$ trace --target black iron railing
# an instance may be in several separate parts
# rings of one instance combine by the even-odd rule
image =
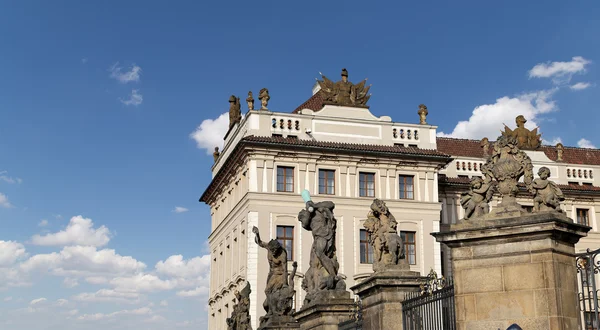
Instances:
[[[402,303],[403,315],[403,330],[456,330],[456,321],[454,298],[454,287],[452,283],[442,278],[437,279],[437,275],[433,271],[428,275],[428,280],[425,284],[421,286],[421,291],[409,294],[406,300]]]
[[[599,309],[599,304],[600,288],[597,287],[596,281],[596,277],[600,270],[600,260],[598,260],[598,256],[600,253],[600,249],[592,251],[588,249],[586,252],[577,254],[576,259],[577,272],[579,275],[579,292],[578,296],[581,315],[581,319],[582,329],[587,330],[598,330],[600,322]]]

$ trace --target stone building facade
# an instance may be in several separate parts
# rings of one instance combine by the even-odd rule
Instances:
[[[480,167],[485,161],[481,141],[437,137],[437,127],[426,123],[422,116],[419,124],[397,123],[387,116],[375,117],[365,105],[338,105],[325,103],[323,93],[317,84],[311,98],[292,112],[274,112],[270,110],[249,110],[243,118],[233,124],[225,137],[224,149],[216,156],[212,170],[213,178],[200,200],[211,206],[211,230],[209,241],[212,261],[209,300],[209,329],[226,329],[225,321],[233,308],[235,291],[242,289],[246,282],[251,284],[250,306],[253,328],[257,327],[259,317],[264,314],[262,304],[268,271],[266,252],[255,244],[251,228],[257,225],[264,240],[279,239],[288,250],[289,259],[299,262],[295,282],[296,294],[295,301],[300,304],[305,296],[300,284],[308,266],[312,239],[310,233],[302,229],[297,219],[298,212],[305,206],[300,194],[305,189],[310,191],[314,201],[332,200],[336,205],[337,233],[336,242],[341,274],[350,288],[372,273],[372,256],[362,226],[373,198],[383,199],[395,215],[412,270],[425,275],[432,269],[451,277],[449,254],[429,233],[443,230],[463,217],[460,194],[468,189],[470,177],[481,176]],[[564,208],[568,215],[593,227],[591,234],[576,246],[581,250],[600,247],[600,235],[596,221],[600,196],[600,150],[563,147],[560,161],[555,147],[542,146],[535,151],[527,151],[536,169],[542,166],[550,167],[552,174],[551,179],[559,184],[567,198]],[[532,205],[531,197],[524,192],[520,204]]]

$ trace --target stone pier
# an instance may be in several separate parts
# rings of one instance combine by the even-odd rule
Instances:
[[[419,291],[420,285],[426,278],[422,278],[418,272],[413,272],[408,270],[408,264],[405,271],[385,271],[375,273],[360,283],[350,288],[362,299],[362,321],[363,329],[374,329],[387,330],[402,329],[402,303],[409,292]]]
[[[452,262],[454,278],[457,326],[459,330],[505,329],[514,323],[525,329],[579,329],[579,314],[577,292],[577,277],[574,253],[574,246],[581,238],[586,236],[590,228],[576,224],[562,213],[554,212],[545,212],[522,215],[517,217],[461,221],[462,223],[451,226],[450,231],[432,234],[438,241],[452,248]]]
[[[300,325],[300,329],[305,330],[338,330],[338,325],[343,322],[351,319],[354,313],[354,300],[350,298],[350,292],[345,292],[344,297],[335,297],[332,299],[327,299],[305,306],[293,315]]]

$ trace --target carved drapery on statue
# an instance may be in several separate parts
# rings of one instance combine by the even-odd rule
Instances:
[[[265,291],[266,298],[263,304],[266,314],[260,318],[260,328],[270,325],[285,325],[285,323],[296,322],[291,315],[293,304],[293,298],[295,294],[294,285],[294,279],[297,268],[297,262],[292,262],[293,269],[288,279],[287,256],[287,251],[283,247],[278,240],[272,240],[266,243],[261,240],[258,228],[254,226],[252,230],[255,235],[255,242],[261,247],[267,250],[268,255],[269,269]]]
[[[229,99],[230,106],[229,113],[229,129],[231,129],[235,124],[240,122],[242,117],[241,116],[241,109],[240,98],[235,96],[236,95],[231,95]]]
[[[252,330],[251,323],[251,319],[249,311],[250,307],[250,296],[251,290],[250,285],[248,282],[245,287],[240,291],[235,291],[235,296],[237,301],[233,308],[232,313],[230,317],[226,319],[227,329],[230,330]]]
[[[531,131],[523,126],[527,121],[523,115],[518,115],[515,120],[517,127],[512,131],[506,124],[504,132],[501,132],[503,136],[510,136],[516,138],[518,148],[524,150],[534,150],[538,148],[541,144],[541,134],[538,134],[538,129],[536,128]]]
[[[534,191],[534,195],[533,202],[534,200],[533,212],[539,212],[550,211],[563,212],[560,208],[560,202],[565,200],[564,195],[559,187],[552,181],[548,180],[550,176],[550,169],[546,167],[541,167],[538,172],[539,178],[533,180],[532,185]]]
[[[365,107],[371,95],[368,92],[371,86],[365,86],[367,79],[364,80],[357,84],[354,84],[348,80],[348,72],[344,67],[341,74],[342,80],[334,83],[321,73],[322,80],[317,80],[321,88],[321,92],[324,99],[324,104],[328,104],[348,106],[358,106]]]
[[[383,200],[375,199],[370,206],[370,211],[367,219],[364,224],[365,229],[369,232],[369,243],[373,246],[374,254],[373,271],[378,272],[388,270],[392,270],[399,265],[407,265],[399,268],[408,268],[408,264],[405,256],[404,245],[401,238],[397,232],[397,222],[395,218],[391,213]]]
[[[299,212],[298,218],[303,228],[311,232],[313,237],[313,243],[311,248],[310,261],[310,265],[303,280],[302,285],[303,289],[307,292],[304,302],[305,306],[312,303],[325,301],[348,295],[345,282],[338,274],[339,265],[336,254],[335,238],[336,234],[336,220],[333,213],[335,206],[334,202],[326,201],[315,203],[310,198],[309,192],[305,190],[302,195],[307,207]]]

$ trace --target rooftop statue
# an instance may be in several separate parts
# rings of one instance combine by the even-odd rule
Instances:
[[[241,116],[241,111],[240,98],[235,96],[236,95],[231,95],[229,99],[230,106],[229,113],[229,129],[231,129],[235,124],[240,122],[242,117]]]
[[[267,106],[270,99],[270,97],[269,92],[267,88],[262,88],[259,92],[259,97],[258,97],[261,102],[261,109],[259,110],[268,110]]]
[[[377,272],[399,268],[394,266],[405,264],[408,266],[405,256],[404,245],[401,238],[397,232],[397,222],[395,218],[389,210],[384,201],[378,199],[374,199],[371,205],[367,220],[365,221],[364,226],[369,234],[369,242],[373,247],[375,258],[374,256],[373,270]]]
[[[248,110],[254,110],[254,100],[252,91],[249,91],[248,94],[246,101],[248,106]]]
[[[496,214],[515,211],[521,212],[522,208],[516,201],[516,196],[519,191],[517,184],[520,178],[524,176],[524,183],[528,191],[533,192],[532,184],[533,180],[533,166],[531,160],[528,155],[518,148],[517,138],[511,135],[501,135],[493,145],[492,155],[488,159],[481,169],[484,176],[484,182],[496,181],[497,189],[501,196],[501,203],[497,206],[492,213]]]
[[[250,297],[251,290],[250,285],[248,282],[242,291],[236,291],[235,295],[237,302],[233,307],[231,317],[226,319],[227,327],[228,330],[252,330],[250,322],[251,320],[249,311],[250,305]]]
[[[334,83],[321,73],[322,80],[317,80],[321,88],[324,98],[324,103],[329,104],[349,106],[365,106],[371,96],[368,92],[370,88],[370,85],[365,87],[367,78],[356,85],[349,81],[348,80],[348,72],[344,67],[341,74],[341,80]]]
[[[557,157],[556,161],[563,161],[564,153],[564,147],[562,143],[559,143],[556,145]]]
[[[512,130],[507,126],[505,124],[505,128],[504,132],[501,132],[503,136],[511,136],[517,139],[517,147],[523,150],[533,150],[538,148],[541,144],[541,134],[537,133],[537,128],[531,131],[524,127],[524,125],[527,121],[523,115],[518,115],[515,120],[518,127]]]
[[[305,190],[301,193],[307,207],[299,212],[298,218],[303,228],[312,232],[313,240],[311,250],[309,267],[302,283],[302,287],[307,293],[304,302],[304,306],[314,302],[322,302],[348,295],[345,282],[338,274],[339,265],[336,254],[335,238],[336,234],[336,220],[333,213],[335,206],[334,202],[326,201],[315,203],[311,200],[309,192]]]
[[[552,181],[548,180],[550,173],[550,169],[547,167],[541,167],[538,172],[539,178],[533,180],[532,187],[535,190],[533,212],[548,211],[554,211],[563,212],[560,208],[560,202],[565,200],[564,195],[558,186]]]
[[[297,268],[297,262],[292,262],[293,269],[288,280],[287,255],[287,251],[283,247],[278,240],[271,240],[267,243],[262,241],[257,227],[253,227],[252,231],[255,235],[255,242],[261,247],[266,249],[268,253],[269,271],[265,292],[266,298],[263,304],[263,308],[267,311],[266,315],[260,318],[260,325],[261,327],[275,323],[296,322],[290,315],[292,310],[293,300],[295,293],[293,286],[295,276]]]
[[[420,104],[419,107],[418,114],[420,118],[420,123],[421,125],[425,125],[427,124],[426,119],[428,112],[427,106],[424,104]]]
[[[216,163],[220,155],[219,149],[218,145],[217,147],[215,147],[213,154],[214,162]]]

